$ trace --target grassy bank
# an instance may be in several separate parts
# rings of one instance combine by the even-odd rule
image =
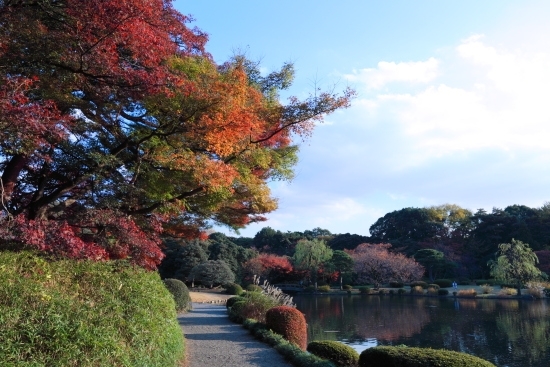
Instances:
[[[183,336],[176,319],[174,301],[155,272],[149,272],[118,262],[99,263],[86,261],[50,261],[30,253],[0,252],[0,360],[3,366],[120,366],[175,367],[184,356]]]

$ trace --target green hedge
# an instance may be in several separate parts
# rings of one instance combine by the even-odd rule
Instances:
[[[259,340],[270,345],[288,360],[294,367],[335,367],[333,363],[329,361],[302,350],[296,345],[288,341],[282,336],[270,330],[263,324],[251,319],[246,319],[243,324],[243,327],[247,329]]]
[[[156,272],[150,272],[133,267],[124,262],[50,261],[32,253],[0,252],[0,359],[2,365],[24,367],[69,366],[90,367],[103,366],[132,367],[136,366],[175,367],[184,357],[184,343],[183,334],[177,321],[174,300]]]
[[[351,347],[340,342],[334,341],[313,341],[307,345],[307,351],[317,356],[328,360],[335,364],[338,367],[345,367],[356,366],[360,355]]]
[[[432,282],[437,285],[442,288],[447,288],[452,287],[452,283],[454,283],[449,279],[437,279]]]
[[[331,289],[329,285],[323,285],[318,287],[318,291],[323,293],[327,293],[331,291]]]
[[[251,292],[262,292],[263,290],[264,289],[260,286],[255,284],[250,284],[246,287],[246,291]]]
[[[185,312],[191,310],[191,300],[188,288],[183,282],[178,279],[174,279],[168,278],[163,281],[167,289],[169,290],[173,297],[176,305],[176,312]]]
[[[236,295],[238,296],[242,294],[243,292],[243,291],[242,287],[238,284],[234,283],[231,283],[225,286],[226,293],[232,295]]]
[[[371,348],[364,351],[360,354],[359,363],[359,367],[371,367],[375,366],[394,367],[420,367],[433,366],[456,367],[495,367],[495,365],[489,362],[474,356],[468,354],[446,350],[439,350],[426,348],[404,347],[394,347],[384,346]]]

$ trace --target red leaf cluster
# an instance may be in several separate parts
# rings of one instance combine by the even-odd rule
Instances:
[[[47,252],[55,256],[76,259],[108,260],[113,259],[127,259],[137,265],[153,271],[164,256],[159,247],[160,243],[158,237],[145,232],[131,219],[106,210],[99,210],[85,213],[87,218],[81,218],[72,225],[67,221],[41,220],[29,220],[23,215],[19,215],[8,221],[0,229],[0,240],[7,244],[14,243],[24,244],[28,247]]]
[[[288,257],[275,255],[266,253],[261,253],[256,257],[249,260],[243,264],[243,271],[245,272],[245,276],[251,279],[255,275],[266,279],[271,282],[276,282],[278,277],[290,274],[293,270],[293,267]]]

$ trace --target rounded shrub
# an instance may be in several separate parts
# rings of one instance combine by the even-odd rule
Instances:
[[[173,297],[176,305],[176,311],[179,312],[187,311],[191,309],[191,300],[188,288],[181,280],[168,278],[163,281],[165,286],[169,290]]]
[[[360,294],[370,294],[371,292],[371,288],[367,286],[361,286],[359,287],[358,287]]]
[[[247,318],[243,316],[244,312],[243,311],[246,306],[246,304],[244,300],[240,299],[232,303],[231,307],[228,308],[229,311],[228,314],[229,319],[233,322],[242,324],[246,319]],[[241,297],[237,297],[235,298],[239,298]]]
[[[258,285],[254,284],[250,284],[246,287],[246,291],[251,292],[262,292],[263,290],[263,288]]]
[[[434,284],[428,284],[428,288],[432,288],[436,290],[436,291],[440,289],[440,286],[438,284],[432,283]]]
[[[306,350],[307,344],[307,324],[304,316],[300,311],[295,308],[287,306],[278,306],[270,309],[266,312],[265,321],[268,328],[281,335],[290,342],[296,345],[302,350]]]
[[[411,347],[397,347],[383,346],[367,349],[360,354],[359,363],[359,367],[370,367],[374,366],[395,367],[417,367],[434,366],[457,367],[495,367],[495,365],[480,358],[468,354],[453,351]]]
[[[271,308],[279,305],[278,301],[262,293],[256,292],[248,292],[243,296],[236,303],[244,302],[239,308],[235,302],[231,308],[231,313],[235,314],[237,320],[253,319],[260,322],[265,322],[265,316],[267,311]]]
[[[315,341],[308,344],[307,351],[317,356],[328,360],[335,364],[336,367],[349,367],[357,365],[359,358],[359,354],[351,347],[340,342],[334,341]]]
[[[324,286],[319,286],[318,289],[319,292],[327,293],[330,292],[331,289],[329,285],[322,285]]]
[[[225,286],[226,293],[232,295],[240,295],[243,293],[243,289],[242,288],[239,284],[234,283],[230,283]]]
[[[401,288],[397,290],[397,292],[400,296],[401,295],[406,293],[406,290],[403,288]]]
[[[441,296],[447,296],[449,294],[449,290],[445,289],[439,289],[438,291],[438,295]]]
[[[350,291],[354,288],[350,285],[344,285],[343,288],[343,290]]]
[[[389,284],[390,288],[402,288],[404,286],[403,282],[395,281],[391,281]]]
[[[235,303],[239,301],[243,301],[244,299],[244,297],[238,296],[234,296],[236,297],[232,297],[228,299],[227,299],[226,303],[226,307],[228,308],[232,307]]]
[[[425,289],[429,286],[428,285],[426,282],[422,281],[414,281],[410,283],[410,285],[411,289],[418,286],[423,287],[421,288]]]
[[[432,282],[437,285],[442,288],[447,288],[452,287],[452,281],[449,279],[437,279]]]

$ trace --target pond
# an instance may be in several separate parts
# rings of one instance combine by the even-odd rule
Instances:
[[[376,295],[310,296],[301,295],[294,298],[297,308],[305,314],[308,325],[308,341],[321,340],[336,340],[344,342],[360,352],[367,348],[379,345],[403,345],[421,347],[441,348],[469,353],[492,362],[499,367],[550,367],[550,307],[546,300],[480,299],[442,298]]]

